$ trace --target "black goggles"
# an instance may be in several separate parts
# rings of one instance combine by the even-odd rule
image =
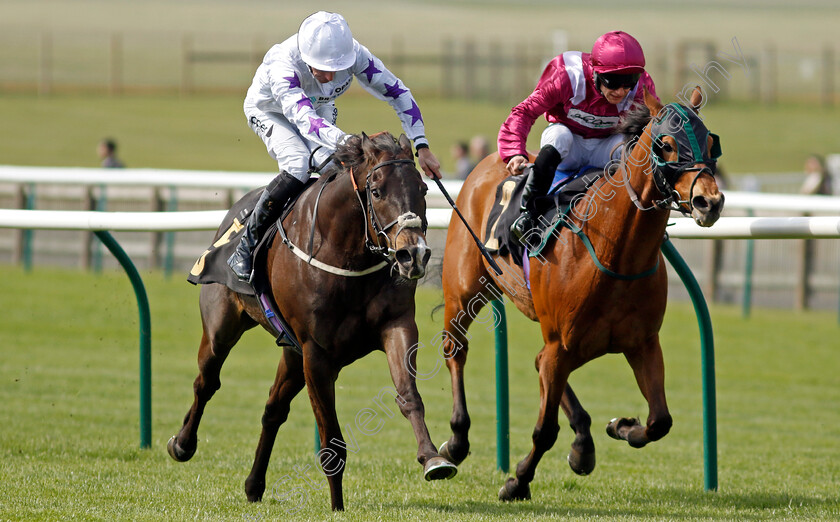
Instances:
[[[633,74],[623,74],[597,73],[596,78],[602,85],[611,90],[622,88],[632,89],[638,82],[641,76],[639,73]]]

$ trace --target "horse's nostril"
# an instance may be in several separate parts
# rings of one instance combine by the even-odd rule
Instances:
[[[395,256],[396,261],[401,265],[408,265],[412,264],[413,259],[412,255],[407,248],[403,248],[396,251]]]
[[[431,254],[432,253],[430,248],[424,248],[425,252],[423,255],[422,262],[422,266],[426,266],[429,260],[430,260]]]
[[[695,196],[692,201],[693,207],[699,210],[707,210],[710,206],[708,201],[705,197],[701,196]]]

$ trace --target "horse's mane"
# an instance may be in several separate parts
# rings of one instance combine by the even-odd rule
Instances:
[[[334,158],[346,169],[357,169],[363,166],[367,160],[362,145],[363,140],[361,134],[355,134],[349,136],[342,144],[338,146],[334,154]],[[396,156],[402,152],[402,148],[395,138],[389,132],[381,132],[367,137],[373,142],[374,146],[377,150],[390,153]]]
[[[651,120],[651,116],[649,108],[643,104],[635,104],[629,111],[625,112],[615,130],[615,134],[624,134],[628,141],[633,138],[641,136],[645,128]]]

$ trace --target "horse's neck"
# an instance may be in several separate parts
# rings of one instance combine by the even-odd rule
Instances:
[[[357,259],[361,262],[372,256],[365,244],[365,235],[366,217],[348,174],[340,173],[324,187],[317,185],[309,193],[297,210],[298,214],[296,234],[300,241],[299,246],[308,251],[310,235],[314,238],[313,245],[318,249],[316,257],[327,256],[350,262]],[[313,221],[315,226],[313,235]]]
[[[660,196],[652,177],[646,170],[647,163],[641,160],[641,152],[634,150],[634,161],[624,161],[623,171],[616,172],[610,180],[605,179],[590,190],[589,197],[595,204],[590,218],[586,222],[585,232],[592,234],[591,239],[596,246],[600,261],[607,266],[620,268],[626,271],[638,272],[648,268],[657,257],[667,222],[669,212],[655,206],[654,201]],[[633,200],[631,194],[637,195],[639,203],[645,210],[640,209]],[[600,235],[604,240],[599,248],[595,234]],[[629,191],[624,183],[624,176],[629,174]]]

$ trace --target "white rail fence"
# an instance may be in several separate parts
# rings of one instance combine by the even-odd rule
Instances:
[[[92,231],[96,230],[146,232],[216,230],[227,211],[139,212],[59,211],[39,210],[0,209],[0,228],[27,229],[76,230]],[[691,218],[674,218],[669,223],[668,233],[671,238],[694,239],[785,239],[840,238],[840,216],[822,216],[814,217],[723,217],[711,228],[698,227]],[[448,226],[452,213],[450,209],[428,209],[427,216],[430,228],[442,229]]]
[[[229,205],[250,189],[265,185],[275,173],[162,170],[0,166],[0,206],[13,207],[0,210],[0,228],[19,229],[0,231],[0,261],[21,262],[21,245],[27,229],[46,229],[30,237],[35,264],[78,264],[92,266],[92,230],[112,230],[129,255],[141,266],[187,269],[209,241],[208,231],[216,229]],[[704,229],[683,218],[675,218],[668,231],[710,298],[737,303],[746,284],[745,260],[755,265],[751,270],[756,300],[776,306],[792,306],[831,308],[837,306],[840,283],[840,241],[811,241],[815,239],[840,239],[840,197],[790,195],[727,191],[725,216],[712,228]],[[451,213],[435,184],[429,183],[429,221],[432,228],[441,229],[447,226]],[[429,240],[439,258],[446,232],[432,229]],[[115,208],[153,210],[149,212],[105,212],[89,210],[103,207],[102,201]],[[446,180],[443,185],[456,198],[462,182]],[[165,212],[161,210],[209,208],[214,210]],[[714,240],[710,241],[679,241],[680,238]],[[52,231],[83,231],[81,235]],[[67,206],[88,210],[65,210]],[[58,205],[61,209],[39,210]],[[801,214],[829,214],[807,217]],[[775,241],[796,238],[800,241]],[[170,255],[169,265],[162,261]],[[682,291],[674,285],[677,296]],[[753,239],[766,240],[754,244]]]

